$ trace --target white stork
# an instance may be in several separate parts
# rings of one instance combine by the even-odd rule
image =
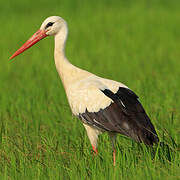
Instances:
[[[154,127],[149,118],[138,99],[138,96],[126,86],[119,82],[99,77],[87,71],[81,69],[71,64],[66,57],[64,52],[68,31],[67,23],[63,18],[56,16],[50,16],[42,24],[39,30],[19,49],[9,58],[11,59],[18,55],[39,41],[47,36],[55,36],[55,46],[54,57],[57,70],[61,79],[73,114],[81,120],[86,130],[94,152],[97,153],[97,145],[98,135],[104,132],[108,132],[112,141],[113,151],[113,161],[115,166],[115,148],[116,134],[119,133],[129,137],[133,139],[137,142],[142,142],[148,145],[152,145],[159,141],[157,134]]]

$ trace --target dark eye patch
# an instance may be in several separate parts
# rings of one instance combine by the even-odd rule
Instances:
[[[46,25],[45,29],[46,29],[54,24],[54,22],[50,22]]]

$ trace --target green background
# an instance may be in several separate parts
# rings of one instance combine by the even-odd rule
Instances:
[[[180,32],[180,0],[153,0],[149,1],[141,0],[102,0],[98,1],[68,0],[38,0],[21,0],[11,1],[0,1],[0,15],[1,23],[0,32],[1,36],[0,41],[1,62],[0,69],[0,179],[34,179],[78,179],[130,179],[180,179]],[[54,64],[53,51],[54,46],[53,37],[46,38],[10,63],[9,57],[38,29],[45,18],[52,15],[62,16],[67,21],[69,28],[69,35],[66,47],[67,58],[75,65],[101,76],[119,81],[125,84],[139,95],[141,101],[157,130],[161,143],[151,149],[142,144],[138,144],[127,138],[118,135],[117,154],[117,165],[113,168],[111,143],[106,133],[99,138],[99,155],[94,157],[91,146],[81,122],[72,115],[66,98],[65,93]]]

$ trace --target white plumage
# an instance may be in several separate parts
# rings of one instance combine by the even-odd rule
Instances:
[[[83,123],[86,130],[94,151],[97,152],[97,143],[98,135],[103,132],[108,131],[109,134],[112,140],[113,149],[115,150],[115,142],[116,132],[130,137],[139,142],[143,142],[146,144],[151,145],[158,142],[158,137],[154,128],[138,99],[138,98],[128,87],[121,83],[115,81],[102,78],[72,65],[67,59],[65,55],[64,50],[68,32],[67,24],[61,17],[53,16],[46,19],[42,24],[39,30],[18,50],[11,56],[11,59],[24,51],[40,40],[47,36],[55,36],[55,48],[54,55],[56,68],[59,74],[65,89],[69,104],[73,114],[77,116]],[[114,165],[115,163],[115,153],[113,153],[114,159]]]
[[[110,89],[111,91],[115,93],[118,91],[119,87],[126,87],[126,86],[120,83],[118,83],[114,81],[108,80],[98,77],[94,75],[90,75],[90,76],[75,83],[73,83],[68,87],[66,91],[69,103],[71,107],[73,114],[77,115],[80,113],[84,113],[87,108],[88,113],[89,112],[97,112],[101,109],[103,109],[110,105],[113,101],[101,92],[100,90]]]

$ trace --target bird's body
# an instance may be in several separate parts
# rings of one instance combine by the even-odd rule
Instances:
[[[55,35],[55,49],[54,54],[56,67],[61,79],[73,114],[81,120],[86,130],[91,143],[95,152],[97,152],[97,145],[98,135],[104,132],[108,132],[112,140],[113,146],[114,147],[116,132],[130,137],[138,142],[143,142],[148,145],[151,145],[158,142],[158,137],[154,128],[150,120],[139,101],[137,95],[131,91],[128,87],[121,83],[99,77],[87,71],[81,69],[71,64],[67,59],[64,52],[65,44],[68,32],[67,24],[63,19],[57,16],[53,16],[48,18],[43,22],[39,31],[32,36],[11,58],[12,58],[21,53],[41,39],[49,35]]]

